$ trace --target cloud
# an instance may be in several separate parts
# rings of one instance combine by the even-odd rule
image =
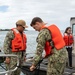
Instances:
[[[1,16],[0,21],[0,28],[10,28],[15,27],[15,22],[19,19],[24,19],[29,27],[28,29],[33,29],[30,27],[30,23],[33,17],[37,16],[41,17],[44,21],[44,22],[48,22],[48,24],[50,24],[55,23],[61,30],[67,27],[68,26],[70,26],[70,17],[71,17],[75,16],[75,1],[73,0],[30,0],[32,1],[28,0],[9,0],[3,1],[5,0],[0,0],[0,6],[9,6],[8,7],[4,9],[7,10],[3,13],[4,12],[0,12],[0,18]],[[1,8],[3,7],[0,7]]]

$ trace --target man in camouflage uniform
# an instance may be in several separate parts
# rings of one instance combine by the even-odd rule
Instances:
[[[38,17],[34,17],[36,18],[33,18],[31,24],[30,24],[36,31],[40,31],[39,32],[37,39],[36,38],[37,44],[36,53],[32,64],[30,68],[30,69],[32,72],[35,68],[37,64],[41,58],[42,57],[42,53],[44,49],[46,41],[50,40],[51,39],[51,35],[49,30],[46,28],[42,29],[42,26],[46,25],[45,24],[42,20],[42,19]],[[66,60],[67,54],[66,56],[66,51],[65,47],[64,47],[59,50],[58,50],[54,47],[52,50],[53,54],[48,56],[48,62],[47,75],[63,75],[64,70],[66,62]]]
[[[20,63],[20,67],[25,59],[25,56],[26,50],[17,52],[12,52],[12,46],[11,48],[12,44],[11,46],[12,42],[12,41],[15,37],[14,33],[11,29],[10,32],[9,30],[5,38],[4,43],[4,53],[6,54],[10,54],[17,55],[19,59]],[[6,62],[6,68],[7,70],[14,69],[16,67],[17,59],[14,57],[6,57],[5,64]],[[24,35],[22,34],[25,28],[27,28],[26,24],[24,20],[18,20],[16,23],[16,28],[21,35],[22,36]],[[7,74],[10,75],[20,75],[20,71],[21,73],[20,68],[19,68],[15,71]]]

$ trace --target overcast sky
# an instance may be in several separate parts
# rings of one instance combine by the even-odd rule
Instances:
[[[2,29],[15,27],[15,24],[17,20],[21,19],[25,20],[27,24],[29,27],[30,28],[26,28],[29,30],[33,29],[30,27],[30,21],[31,23],[32,18],[37,16],[42,18],[44,22],[49,23],[46,25],[55,24],[62,30],[63,30],[67,27],[70,26],[70,19],[71,17],[75,17],[75,0],[0,0],[0,30],[2,27]]]

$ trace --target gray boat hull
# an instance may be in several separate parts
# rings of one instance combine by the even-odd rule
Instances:
[[[46,75],[47,69],[47,59],[44,59],[38,66],[39,67],[35,68],[37,69],[32,72],[29,70],[30,65],[31,67],[32,62],[26,62],[24,67],[23,65],[21,68],[21,69],[24,74],[29,75]],[[75,74],[75,68],[69,69],[71,68],[65,68],[63,75],[75,75],[74,72]]]

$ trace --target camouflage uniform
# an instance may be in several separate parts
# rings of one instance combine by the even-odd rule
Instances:
[[[64,70],[66,62],[66,58],[67,56],[65,47],[60,50],[56,50],[56,48],[52,49],[53,54],[49,56],[48,57],[48,62],[47,75],[63,75]],[[36,40],[38,44],[37,45],[36,52],[33,63],[35,65],[37,65],[38,61],[41,59],[43,50],[44,50],[45,42],[49,40],[50,38],[51,40],[51,35],[48,29],[42,29],[39,34]]]
[[[25,51],[23,52],[12,52],[11,49],[12,51],[11,46],[11,42],[13,38],[14,40],[14,36],[13,31],[10,30],[7,34],[4,41],[4,53],[7,54],[13,54],[18,56],[20,63],[21,66],[24,60],[25,56],[26,51],[25,53]],[[14,69],[16,67],[17,59],[14,57],[9,58],[11,59],[11,60],[10,64],[6,64],[7,71],[9,69]],[[7,74],[9,75],[20,75],[20,68],[19,68],[14,72]]]

